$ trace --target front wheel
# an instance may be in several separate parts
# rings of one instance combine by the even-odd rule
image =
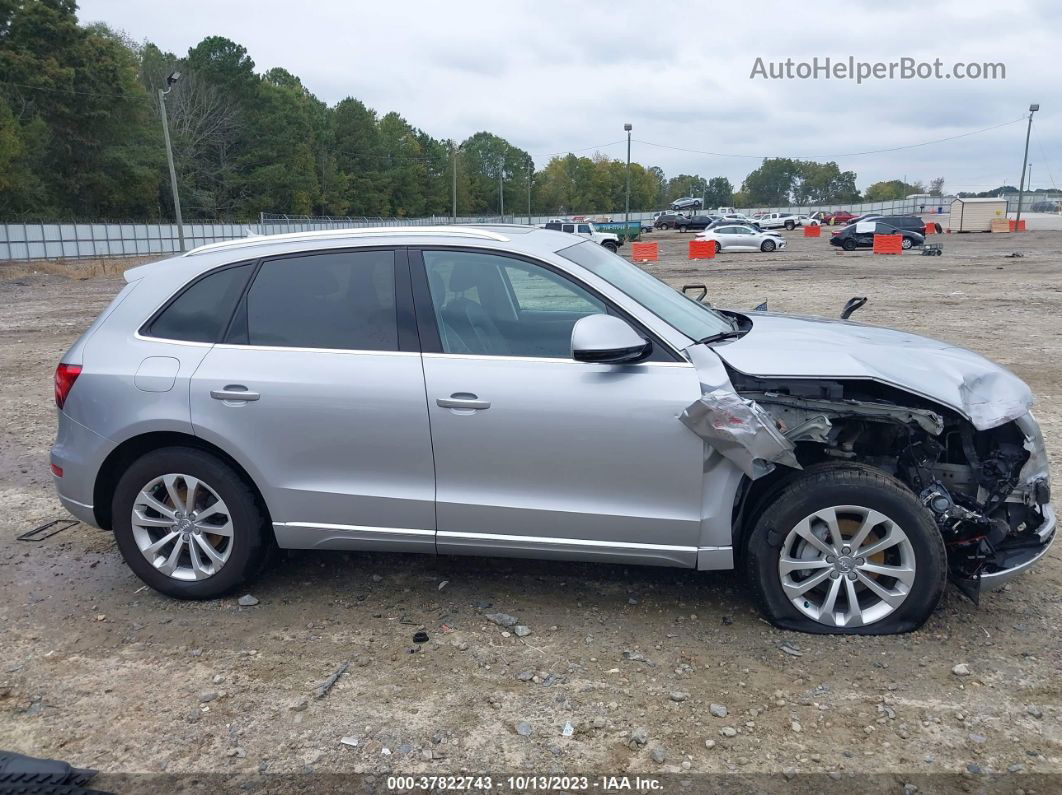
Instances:
[[[795,223],[792,221],[786,221],[784,225],[787,230],[792,231],[795,227]]]
[[[913,244],[912,239],[905,237],[903,237],[901,243],[901,248],[905,250],[912,248]]]
[[[687,230],[687,226],[685,225],[682,225],[678,226],[678,231],[681,233],[685,233]]]
[[[149,452],[134,462],[120,478],[112,502],[113,527],[118,547],[127,564],[140,579],[163,594],[184,599],[206,599],[223,595],[259,572],[273,544],[263,510],[253,489],[225,462],[205,451],[186,447],[170,447]]]
[[[764,614],[776,625],[785,629],[818,633],[851,634],[886,634],[907,632],[920,628],[938,604],[945,588],[947,568],[945,546],[932,517],[908,488],[881,470],[857,464],[829,464],[811,468],[791,480],[760,508],[747,541],[746,571]]]
[[[775,250],[776,246],[775,242],[771,240],[765,240],[761,245],[760,250],[763,252],[771,252]]]
[[[613,253],[617,252],[618,248],[617,244],[613,241],[606,241],[601,244],[608,250]]]

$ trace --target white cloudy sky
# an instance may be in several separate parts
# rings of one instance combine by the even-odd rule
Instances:
[[[858,173],[861,188],[878,179],[945,177],[948,190],[978,190],[1019,181],[1025,129],[1021,122],[959,140],[895,152],[857,156],[845,154],[931,141],[1019,119],[1032,101],[1039,103],[1030,151],[1034,186],[1062,185],[1062,87],[1058,62],[1062,5],[1052,0],[916,0],[728,3],[682,2],[436,2],[353,2],[349,0],[182,0],[176,4],[135,0],[81,0],[81,21],[101,21],[181,55],[206,35],[224,35],[246,46],[260,71],[279,65],[298,75],[317,96],[330,103],[352,95],[382,112],[394,110],[435,137],[462,139],[482,129],[494,132],[532,153],[540,166],[550,153],[596,148],[622,160],[624,145],[600,146],[623,139],[623,122],[634,124],[633,160],[674,173],[724,174],[737,184],[758,161],[755,157],[714,156],[652,146],[644,142],[735,155],[831,158]],[[1005,63],[1006,80],[913,80],[909,81],[751,80],[750,72],[757,55],[769,60],[825,58],[890,61],[906,56],[925,61]]]

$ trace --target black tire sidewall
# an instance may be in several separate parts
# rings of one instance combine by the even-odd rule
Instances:
[[[119,479],[112,502],[113,530],[119,549],[127,564],[141,580],[162,593],[181,599],[205,599],[220,596],[234,589],[260,570],[269,548],[263,512],[248,484],[228,465],[209,453],[191,448],[173,447],[150,452],[133,462]],[[228,508],[233,525],[232,549],[229,557],[217,574],[200,581],[182,581],[171,578],[158,571],[143,555],[134,539],[131,524],[131,512],[134,500],[140,489],[154,478],[167,473],[180,473],[200,478],[216,491]]]
[[[761,251],[765,253],[771,252],[775,250],[776,246],[772,241],[764,241],[761,245]]]
[[[842,248],[847,251],[854,251],[858,245],[854,241],[850,240],[845,240],[842,245]]]
[[[767,617],[780,628],[823,634],[885,634],[909,632],[921,626],[939,603],[946,583],[947,565],[943,541],[931,517],[909,490],[897,481],[870,468],[839,468],[795,477],[759,515],[747,541],[747,570]],[[906,534],[914,551],[917,574],[912,590],[899,608],[881,621],[864,627],[836,628],[813,621],[798,610],[784,593],[778,573],[778,560],[782,544],[792,527],[815,511],[831,505],[856,505],[879,511],[897,523]],[[850,476],[861,471],[865,477],[856,479]]]

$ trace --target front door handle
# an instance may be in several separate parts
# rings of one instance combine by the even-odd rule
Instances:
[[[260,397],[259,393],[248,391],[243,385],[228,385],[223,389],[211,390],[210,395],[213,399],[225,401],[257,401]]]
[[[448,398],[437,398],[437,405],[442,408],[457,409],[482,410],[489,409],[491,405],[490,401],[480,399],[475,394],[467,393],[454,393]]]

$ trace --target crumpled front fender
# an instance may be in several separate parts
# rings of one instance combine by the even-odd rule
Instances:
[[[700,379],[702,395],[682,412],[679,419],[693,432],[702,438],[715,450],[730,460],[753,480],[772,472],[776,463],[801,469],[795,456],[793,443],[782,434],[772,416],[756,403],[737,394],[721,361],[711,350],[703,346],[695,346],[687,351]]]

